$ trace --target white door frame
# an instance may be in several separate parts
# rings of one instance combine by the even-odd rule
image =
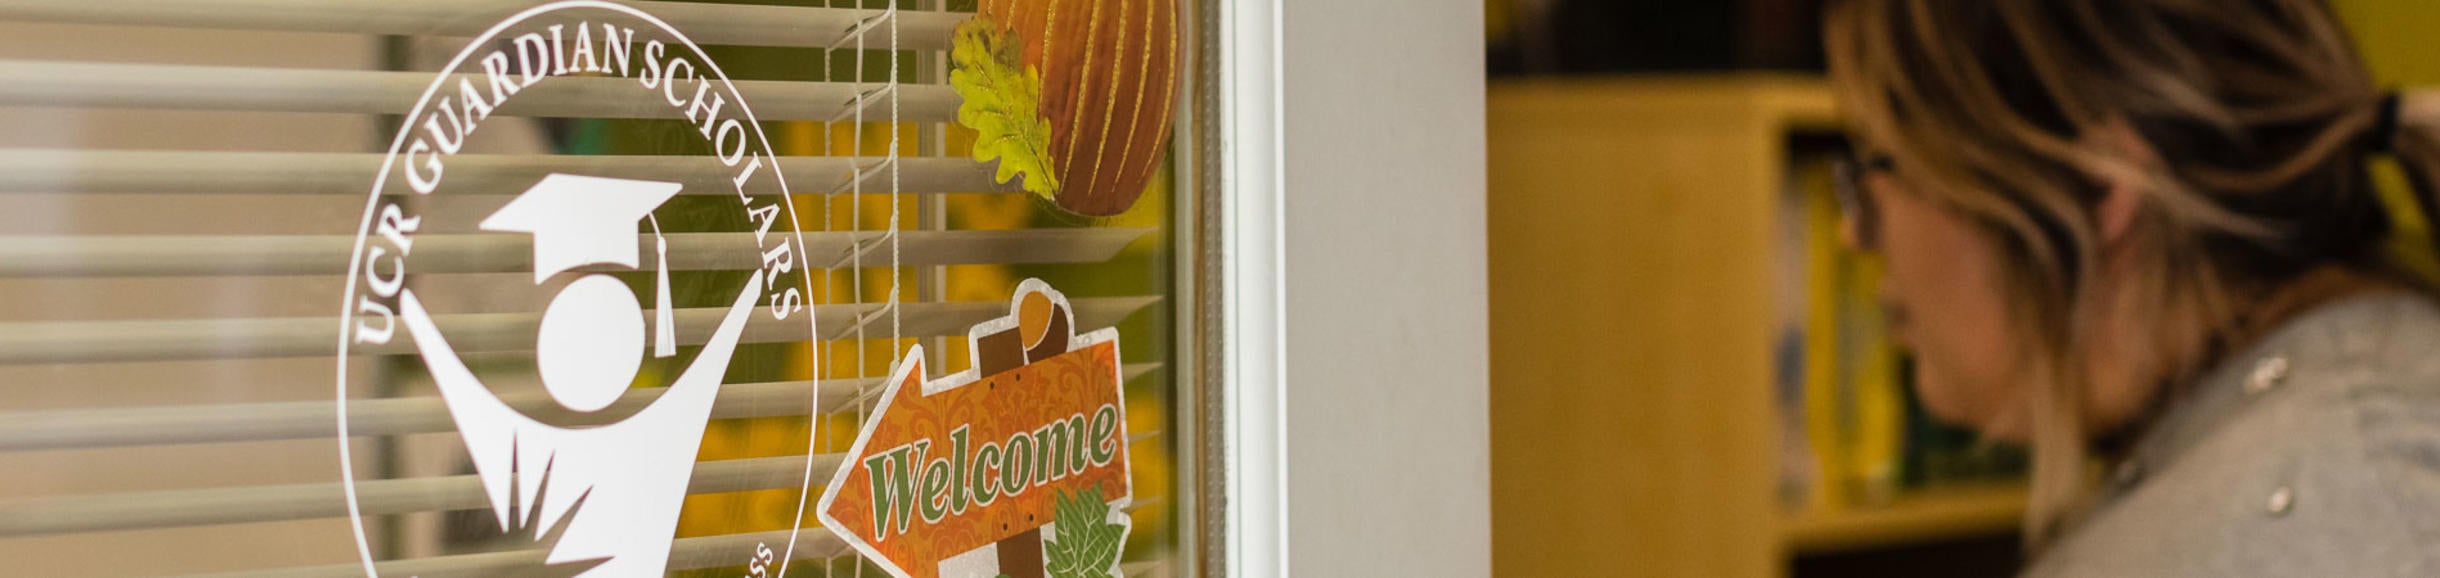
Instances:
[[[1226,446],[1225,563],[1231,576],[1481,576],[1490,575],[1487,311],[1485,232],[1483,3],[1471,0],[1233,0],[1220,8],[1221,240],[1223,436]]]
[[[1224,1],[1220,8],[1220,118],[1222,150],[1222,279],[1224,300],[1221,333],[1226,341],[1222,364],[1224,454],[1226,478],[1225,517],[1226,569],[1233,576],[1287,576],[1287,455],[1285,448],[1284,353],[1287,347],[1284,318],[1283,191],[1280,72],[1281,10],[1277,0]]]

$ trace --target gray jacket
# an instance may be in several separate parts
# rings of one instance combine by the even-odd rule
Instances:
[[[2213,370],[2175,402],[2138,442],[2090,515],[2031,565],[2029,577],[2440,577],[2440,308],[2421,297],[2386,294],[2351,298],[2313,308]]]

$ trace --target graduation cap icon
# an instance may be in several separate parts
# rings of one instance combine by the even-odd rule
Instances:
[[[656,306],[653,357],[668,357],[676,354],[665,237],[652,212],[682,189],[678,183],[559,174],[548,175],[478,225],[484,231],[531,233],[534,283],[539,284],[560,273],[597,265],[641,266],[639,222],[651,223],[656,249]],[[642,319],[632,291],[606,275],[586,275],[565,287],[545,311],[537,348],[545,384],[565,405],[582,410],[609,403],[600,392],[624,388],[635,368],[601,356],[614,356],[629,342],[640,348]]]
[[[639,266],[638,221],[652,220],[652,211],[674,196],[682,186],[676,183],[557,174],[552,173],[480,223],[481,230],[533,234],[534,280],[537,284],[557,273],[593,264],[616,264],[633,268]]]

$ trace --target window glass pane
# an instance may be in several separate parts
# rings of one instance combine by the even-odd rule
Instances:
[[[1194,11],[1170,0],[857,0],[737,3],[166,1],[25,0],[0,7],[0,180],[0,558],[25,575],[783,575],[1044,576],[1101,568],[1132,576],[1183,572],[1192,403],[1177,312],[1191,310],[1195,271],[1181,266],[1196,195],[1188,168]]]

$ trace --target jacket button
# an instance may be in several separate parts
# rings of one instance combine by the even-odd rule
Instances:
[[[2142,480],[2144,473],[2141,462],[2130,459],[2118,465],[2112,473],[2112,482],[2120,489],[2132,487]]]
[[[2263,393],[2278,386],[2288,374],[2289,361],[2284,356],[2272,356],[2258,361],[2252,372],[2248,375],[2244,383],[2244,390],[2249,396]]]
[[[2291,511],[2294,503],[2294,492],[2290,486],[2280,486],[2271,493],[2266,504],[2266,512],[2275,517],[2282,517]]]

